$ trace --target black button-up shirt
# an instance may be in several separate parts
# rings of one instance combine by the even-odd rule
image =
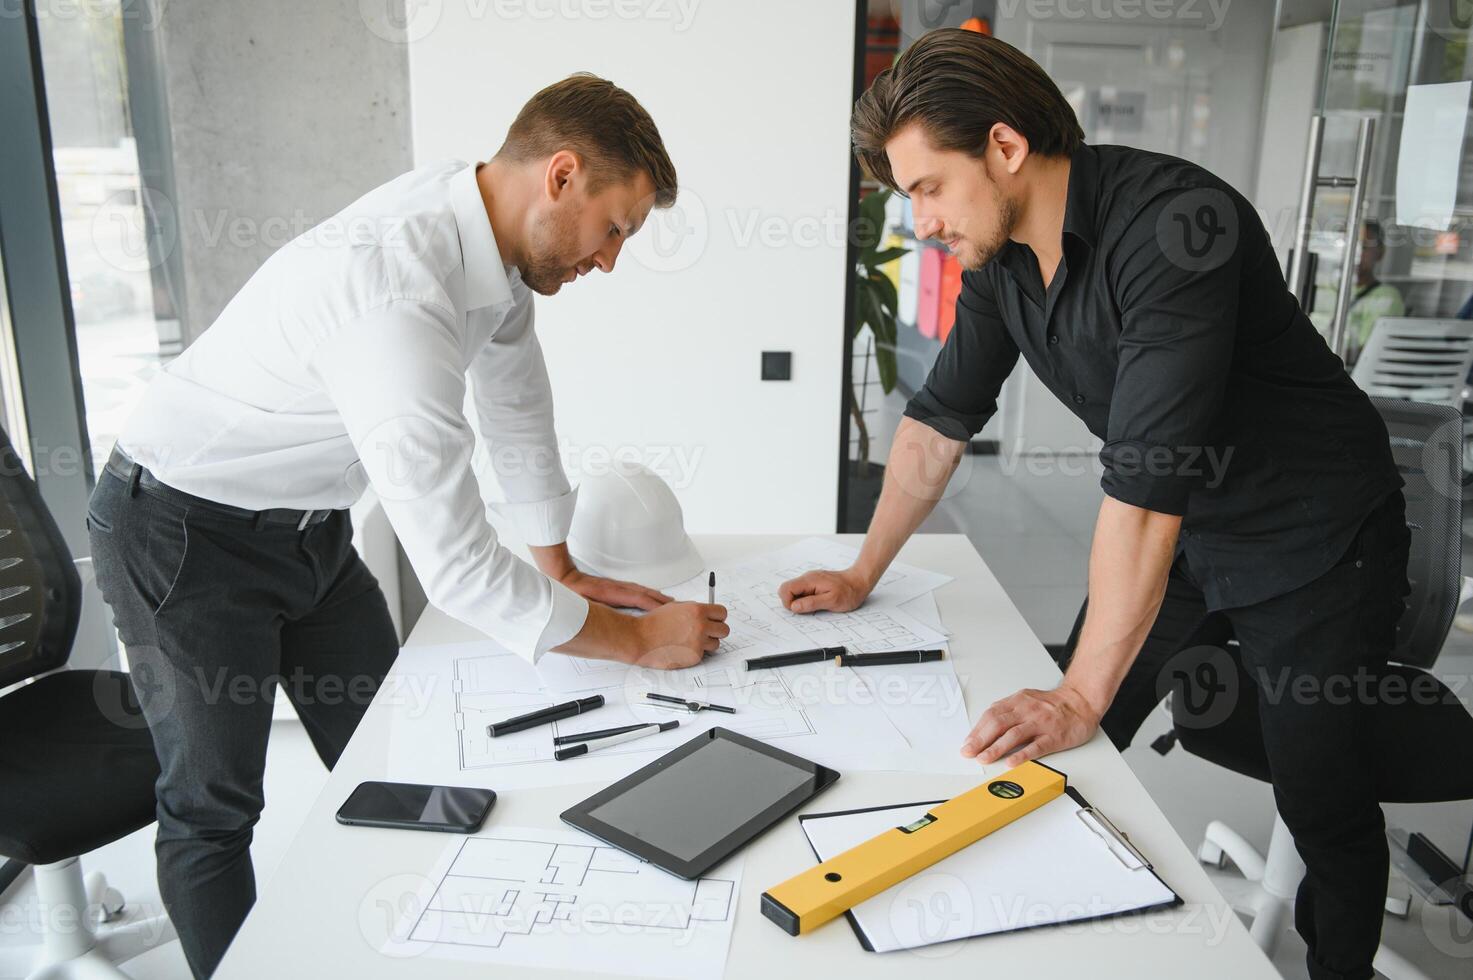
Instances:
[[[1061,262],[1046,290],[1032,249],[1011,241],[981,270],[963,273],[955,327],[905,414],[956,440],[970,438],[995,414],[997,394],[1021,354],[1039,378],[1102,442],[1103,488],[1110,497],[1153,511],[1183,515],[1182,549],[1211,609],[1243,606],[1285,593],[1321,575],[1345,552],[1367,513],[1401,484],[1381,417],[1310,322],[1287,287],[1266,232],[1250,203],[1217,177],[1184,160],[1125,147],[1084,145],[1071,156]]]

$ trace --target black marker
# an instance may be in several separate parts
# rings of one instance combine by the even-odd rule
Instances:
[[[763,656],[746,660],[746,669],[751,670],[820,662],[847,654],[847,648],[843,646],[825,647],[808,650]]]
[[[861,653],[853,654],[846,653],[835,657],[835,663],[840,666],[856,667],[901,664],[914,664],[938,661],[944,658],[944,651],[939,649],[931,650],[915,650],[865,654]]]
[[[590,697],[555,705],[508,719],[504,721],[487,726],[487,732],[490,737],[497,737],[580,714],[603,705],[606,701],[602,695],[595,695]]]

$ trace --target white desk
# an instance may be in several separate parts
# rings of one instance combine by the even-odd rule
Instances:
[[[956,942],[915,951],[879,955],[863,952],[846,922],[838,920],[802,938],[791,938],[759,913],[760,892],[814,863],[796,818],[787,818],[748,848],[726,977],[769,979],[798,976],[894,977],[910,969],[931,978],[990,976],[1112,978],[1277,978],[1277,974],[1215,890],[1196,860],[1108,740],[1100,734],[1091,743],[1047,759],[1127,833],[1186,902],[1176,910]],[[432,865],[446,843],[440,834],[341,827],[333,814],[359,781],[384,778],[391,706],[376,700],[216,974],[219,980],[348,975],[363,980],[425,976],[483,978],[486,965],[394,959],[378,953],[397,902]],[[992,702],[1022,687],[1050,687],[1058,680],[1058,670],[973,548],[961,535],[917,536],[902,553],[902,560],[955,576],[937,597],[972,721]],[[850,771],[806,809],[821,811],[948,797],[978,782],[962,776]],[[486,825],[563,827],[557,814],[597,789],[594,783],[508,793],[499,799]],[[790,543],[786,536],[711,536],[696,539],[701,552],[715,568],[746,554]],[[475,632],[431,608],[412,633],[410,645],[474,640]],[[957,745],[936,745],[936,752],[957,752]]]

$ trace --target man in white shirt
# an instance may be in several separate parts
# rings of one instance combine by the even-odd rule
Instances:
[[[695,664],[728,633],[722,606],[679,602],[639,585],[586,575],[575,568],[564,544],[576,497],[560,465],[547,372],[533,327],[532,293],[550,294],[594,268],[607,273],[653,207],[673,204],[677,178],[653,122],[634,97],[601,78],[577,74],[538,93],[520,112],[496,157],[484,164],[443,163],[418,169],[377,188],[270,257],[196,343],[156,378],[118,442],[88,509],[98,580],[113,611],[160,757],[157,850],[161,891],[195,975],[211,974],[255,897],[248,843],[259,812],[273,688],[285,688],[324,762],[333,765],[398,652],[383,593],[352,548],[347,507],[372,485],[432,603],[534,662],[550,651],[665,668]],[[468,377],[479,427],[507,502],[496,506],[529,543],[536,569],[497,542],[470,465],[474,434],[463,410]],[[619,613],[613,606],[647,609],[643,618]]]

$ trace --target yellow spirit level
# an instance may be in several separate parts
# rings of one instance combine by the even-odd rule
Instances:
[[[1065,793],[1067,776],[1039,762],[1029,761],[935,807],[908,825],[892,828],[762,893],[761,912],[791,935],[806,933],[917,872],[945,858]]]

